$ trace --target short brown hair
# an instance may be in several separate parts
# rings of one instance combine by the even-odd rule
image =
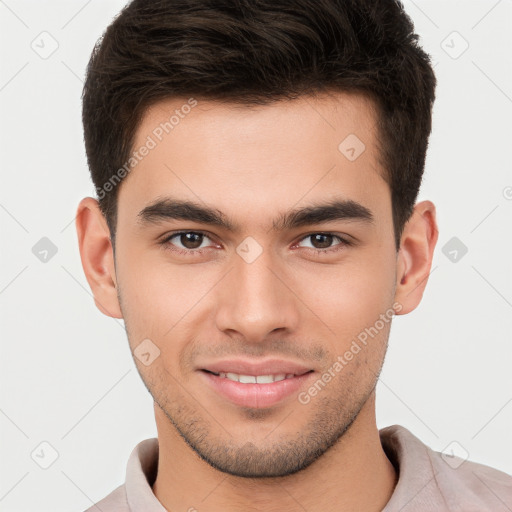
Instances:
[[[411,215],[421,183],[430,132],[436,81],[429,57],[421,48],[411,20],[398,0],[133,0],[117,16],[94,47],[88,67],[83,93],[83,121],[86,152],[92,179],[97,191],[102,191],[99,202],[114,241],[115,236],[118,186],[106,193],[103,187],[128,160],[136,130],[147,108],[160,100],[178,97],[228,101],[241,104],[266,104],[283,99],[292,99],[307,94],[342,91],[363,93],[373,100],[378,112],[377,126],[381,160],[391,192],[396,246],[398,250],[404,225]]]

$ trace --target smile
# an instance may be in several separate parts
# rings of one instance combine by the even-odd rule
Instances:
[[[256,408],[266,408],[279,405],[292,398],[305,387],[308,381],[313,378],[316,372],[312,370],[304,371],[299,370],[299,373],[271,373],[265,372],[255,375],[244,373],[225,372],[221,371],[216,372],[204,369],[199,373],[207,386],[211,389],[218,398],[226,399],[234,405],[243,407]]]
[[[230,372],[221,372],[217,374],[213,373],[221,378],[225,378],[235,382],[239,382],[243,384],[271,384],[271,383],[288,379],[295,377],[295,374],[291,373],[287,374],[281,373],[283,374],[257,375],[248,375],[238,374]]]

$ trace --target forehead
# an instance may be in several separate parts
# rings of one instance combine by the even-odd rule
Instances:
[[[146,205],[167,194],[213,205],[229,214],[253,216],[299,204],[324,199],[345,197],[365,204],[372,203],[382,195],[385,203],[389,198],[389,190],[382,176],[376,137],[376,113],[372,101],[359,94],[336,93],[327,95],[286,100],[255,106],[186,98],[175,98],[159,102],[147,110],[136,132],[132,150],[139,153],[137,161],[119,190],[119,214],[122,209],[133,217]]]
[[[330,145],[334,150],[338,149],[338,143],[348,135],[356,136],[371,150],[375,143],[374,136],[374,128],[377,120],[374,102],[366,96],[359,93],[327,93],[315,96],[303,96],[293,100],[281,100],[262,105],[251,105],[191,98],[178,98],[161,101],[148,108],[144,114],[135,135],[134,146],[139,146],[149,137],[155,139],[156,143],[172,144],[176,142],[185,150],[194,147],[197,151],[199,142],[203,153],[213,146],[217,147],[224,142],[228,142],[233,151],[241,146],[265,144],[279,143],[283,149],[291,149],[298,153],[317,148],[319,141],[325,146]],[[306,138],[310,144],[303,144]],[[228,139],[222,140],[225,135]]]

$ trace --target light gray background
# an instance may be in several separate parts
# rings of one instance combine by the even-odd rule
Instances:
[[[2,186],[0,192],[0,221],[2,230],[0,292],[2,340],[0,407],[1,450],[0,511],[78,511],[86,508],[124,482],[125,465],[130,452],[139,441],[156,435],[151,398],[140,380],[128,348],[123,323],[104,316],[96,309],[81,267],[74,223],[76,207],[82,197],[95,194],[86,165],[82,137],[80,96],[85,67],[94,43],[125,2],[121,0],[57,1],[0,1],[1,74],[0,78]],[[389,351],[377,391],[377,426],[403,424],[433,449],[456,453],[512,474],[512,378],[511,367],[512,295],[512,179],[511,162],[512,128],[511,0],[417,1],[404,2],[426,51],[432,55],[439,84],[425,178],[419,200],[430,199],[437,205],[440,236],[424,300],[415,312],[394,319]],[[42,237],[48,237],[59,250],[44,263],[31,250]],[[456,236],[469,250],[454,263],[441,249]],[[52,461],[52,447],[59,454],[48,470],[39,467]]]

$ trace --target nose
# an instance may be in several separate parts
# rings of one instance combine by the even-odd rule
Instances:
[[[264,251],[256,260],[249,263],[241,257],[234,255],[232,269],[221,282],[217,293],[216,324],[218,329],[228,334],[242,337],[248,343],[259,343],[266,340],[270,334],[278,331],[287,332],[295,332],[299,321],[299,301],[293,292],[293,276],[273,258],[269,251]]]

